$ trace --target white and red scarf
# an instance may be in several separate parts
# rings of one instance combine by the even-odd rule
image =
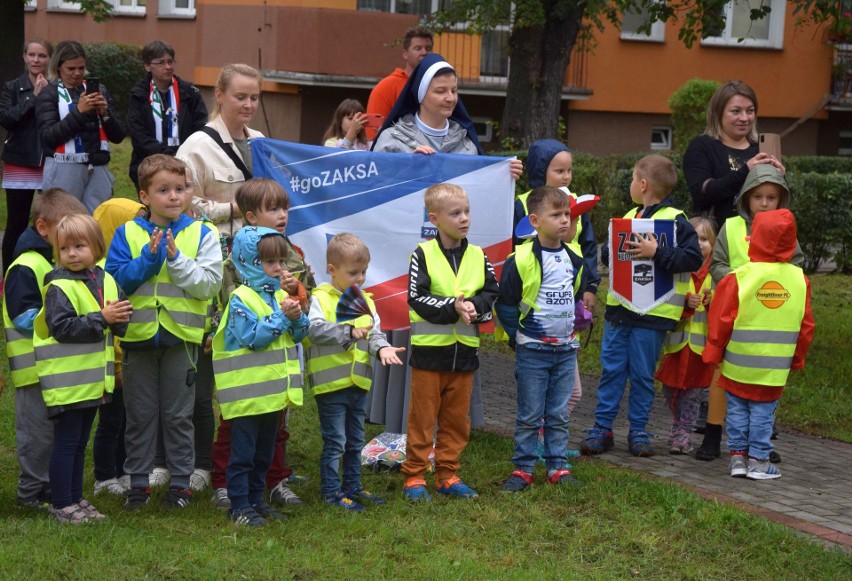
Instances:
[[[157,141],[166,145],[176,147],[180,146],[178,122],[179,101],[178,80],[174,77],[168,91],[168,103],[164,104],[161,99],[160,93],[157,89],[152,79],[150,82],[149,95],[149,101],[152,111]],[[163,122],[165,118],[166,123],[167,141],[164,141]]]
[[[64,163],[89,163],[89,155],[85,150],[81,134],[77,133],[73,138],[56,148],[53,158],[55,162]],[[58,82],[58,108],[60,120],[65,118],[69,113],[77,108],[71,97],[70,93],[61,81]],[[109,141],[108,140],[100,118],[98,118],[98,122],[100,143],[100,150],[105,151],[110,151]],[[85,93],[85,80],[83,86]]]

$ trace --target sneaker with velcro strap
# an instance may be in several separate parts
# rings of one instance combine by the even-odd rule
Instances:
[[[436,491],[440,494],[453,497],[470,499],[479,497],[478,493],[467,485],[457,476],[453,476],[453,477],[443,482],[437,484]]]
[[[83,498],[78,501],[77,505],[85,511],[90,521],[101,522],[107,520],[107,516],[99,512],[95,506],[89,501]]]
[[[503,484],[503,490],[510,492],[519,492],[527,489],[533,484],[534,480],[533,475],[522,470],[514,470]]]
[[[251,506],[240,509],[229,509],[228,513],[230,520],[239,526],[256,527],[263,527],[266,523],[265,519]]]
[[[192,498],[192,490],[188,488],[184,488],[170,487],[163,499],[163,503],[168,507],[178,509],[182,509],[188,506]]]
[[[562,486],[569,486],[580,487],[584,484],[574,477],[569,469],[564,468],[562,469],[556,469],[548,471],[547,479],[550,484]]]
[[[126,510],[138,510],[148,504],[150,500],[151,492],[150,488],[131,488],[127,494],[124,505]]]
[[[253,506],[256,512],[263,518],[267,520],[279,520],[286,519],[288,516],[277,511],[268,503],[263,500]]]
[[[91,522],[91,520],[88,515],[87,511],[75,503],[60,509],[50,508],[49,512],[51,516],[60,523],[76,525]]]
[[[362,486],[361,486],[349,491],[344,490],[344,495],[356,502],[369,502],[376,505],[382,505],[387,503],[386,499],[370,492]]]

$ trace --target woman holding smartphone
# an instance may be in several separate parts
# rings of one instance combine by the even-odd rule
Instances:
[[[40,190],[42,186],[42,175],[43,155],[35,115],[36,98],[47,84],[47,69],[53,46],[46,40],[35,38],[27,41],[24,46],[23,57],[26,70],[22,75],[5,83],[0,94],[0,124],[7,132],[7,138],[2,152],[3,170],[2,186],[6,191],[7,217],[3,239],[2,264],[4,274],[13,260],[13,253],[18,239],[29,224],[29,216],[35,190]]]
[[[49,83],[39,94],[36,105],[36,117],[45,156],[43,190],[58,187],[79,198],[91,214],[97,206],[111,197],[114,179],[108,168],[110,157],[110,143],[121,143],[125,135],[106,88],[95,79],[86,79],[86,55],[81,45],[75,41],[62,41],[56,47],[48,69]]]
[[[694,213],[714,218],[717,233],[727,218],[734,217],[737,213],[734,202],[750,169],[758,164],[772,164],[785,174],[785,168],[775,156],[759,152],[756,119],[758,108],[757,96],[751,87],[741,81],[733,80],[721,85],[712,96],[707,108],[707,123],[704,133],[691,141],[683,156],[684,175],[692,197]]]

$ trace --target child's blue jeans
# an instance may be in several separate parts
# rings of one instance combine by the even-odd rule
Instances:
[[[766,402],[748,400],[726,391],[727,404],[726,421],[726,429],[728,437],[727,444],[730,451],[747,451],[748,456],[763,461],[768,460],[770,454],[774,449],[771,439],[778,400]]]
[[[275,411],[257,415],[236,417],[231,420],[231,451],[226,473],[228,496],[233,510],[241,509],[256,505],[263,500],[266,475],[272,461],[280,411]]]
[[[367,396],[367,391],[357,386],[351,386],[344,389],[316,395],[315,399],[317,406],[323,445],[320,461],[321,493],[324,499],[341,492],[341,481],[339,471],[340,458],[343,457],[343,478],[342,491],[349,492],[361,487],[361,451],[364,445]]]
[[[517,469],[532,473],[537,459],[538,430],[544,417],[544,450],[542,455],[548,470],[564,469],[568,462],[566,454],[569,436],[568,402],[574,388],[574,369],[576,364],[577,350],[568,345],[525,344],[516,346],[517,415],[515,434],[515,450],[512,462]]]
[[[666,331],[632,326],[618,325],[606,320],[601,350],[602,373],[598,389],[598,402],[595,413],[595,425],[611,430],[629,379],[630,385],[628,408],[628,417],[631,431],[645,431],[654,398],[654,373],[661,350]]]

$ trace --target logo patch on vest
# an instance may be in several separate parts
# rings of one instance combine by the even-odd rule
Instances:
[[[772,309],[776,309],[782,306],[785,302],[791,298],[791,294],[779,283],[775,281],[769,281],[756,291],[755,298],[766,307]]]

